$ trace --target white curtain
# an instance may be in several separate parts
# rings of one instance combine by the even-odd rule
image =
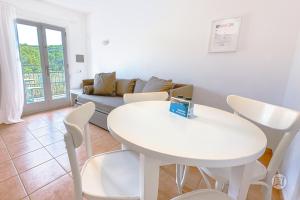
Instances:
[[[16,17],[16,13],[14,7],[8,4],[0,2],[0,124],[3,123],[9,124],[12,123],[16,123],[21,121],[21,115],[23,110],[24,98],[23,85],[21,64],[20,62],[16,32],[16,23],[15,25]]]

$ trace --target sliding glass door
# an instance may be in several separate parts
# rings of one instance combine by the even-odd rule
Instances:
[[[66,37],[65,30],[62,28],[39,23],[32,22],[21,20],[17,20],[17,27],[19,46],[20,55],[23,72],[25,98],[24,113],[27,114],[56,108],[65,106],[69,104],[69,92],[68,69],[66,51]]]

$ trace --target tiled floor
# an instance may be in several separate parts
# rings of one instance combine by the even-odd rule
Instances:
[[[12,125],[0,125],[0,200],[16,200],[20,199],[43,200],[69,200],[73,199],[73,188],[70,167],[63,139],[63,134],[65,130],[62,120],[72,108],[66,108],[58,110],[29,116],[24,118],[24,122]],[[112,138],[110,134],[106,131],[93,125],[90,125],[94,154],[119,149],[120,145],[117,141]],[[175,173],[175,169],[174,165],[170,165],[161,168],[160,176],[159,199],[164,200],[176,196]],[[194,168],[192,168],[187,180],[184,190],[186,192],[198,188],[204,188],[204,184],[198,171]],[[255,200],[262,199],[262,195],[259,187],[251,187],[248,197],[249,200]],[[87,157],[84,146],[77,150],[78,161],[82,166]],[[267,164],[270,157],[267,153],[262,159]],[[273,199],[280,199],[279,193],[275,190]]]

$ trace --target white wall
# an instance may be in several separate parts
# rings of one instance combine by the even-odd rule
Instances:
[[[225,98],[228,94],[237,94],[262,100],[276,104],[282,104],[297,36],[297,31],[300,27],[299,14],[300,1],[294,0],[253,0],[249,1],[233,0],[163,0],[129,0],[125,1],[119,0],[111,0],[109,1],[100,1],[94,12],[88,16],[88,33],[90,62],[91,72],[90,76],[97,72],[106,71],[117,71],[117,76],[130,78],[137,77],[148,79],[152,74],[164,78],[171,78],[176,82],[190,83],[194,84],[194,98],[195,102],[227,109]],[[239,49],[237,53],[207,53],[210,33],[211,21],[216,19],[237,16],[243,16]],[[110,39],[110,43],[107,47],[102,45],[102,40]],[[277,138],[273,138],[270,146],[275,146]]]
[[[284,101],[284,105],[294,109],[300,110],[300,31],[299,33],[298,39],[296,42],[297,47],[296,47],[293,59],[292,66],[290,71],[289,80],[286,88],[286,92]]]
[[[157,75],[166,78],[172,78],[176,81],[193,83],[196,89],[194,99],[198,102],[216,105],[224,106],[224,95],[235,93],[264,100],[278,104],[282,103],[291,60],[294,50],[296,35],[299,25],[300,14],[297,10],[300,6],[300,2],[292,0],[280,0],[276,1],[270,0],[255,0],[251,1],[229,0],[225,1],[217,0],[166,0],[162,1],[130,0],[125,1],[111,0],[106,2],[101,1],[96,11],[88,17],[89,37],[91,42],[90,51],[91,56],[92,72],[116,70],[120,77],[137,77],[148,78],[152,75]],[[233,16],[243,16],[243,21],[240,42],[240,50],[236,53],[207,53],[211,21],[215,19]],[[102,46],[101,41],[108,39],[112,42],[109,46]],[[222,99],[210,98],[221,95]]]
[[[82,13],[77,12],[40,1],[32,0],[0,0],[10,3],[16,7],[17,15],[18,18],[32,21],[41,22],[66,28],[67,36],[67,44],[68,56],[70,79],[70,88],[78,88],[80,84],[82,79],[87,77],[87,70],[86,63],[75,63],[75,54],[82,54],[86,55],[87,48],[86,39],[86,15]]]
[[[299,132],[290,147],[283,163],[281,172],[286,176],[288,181],[285,189],[284,187],[283,193],[286,200],[300,200],[300,134]],[[290,76],[286,91],[284,105],[293,109],[300,110],[300,33],[299,33],[296,51],[295,50],[292,66],[290,73]]]

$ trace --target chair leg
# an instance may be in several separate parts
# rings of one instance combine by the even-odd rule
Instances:
[[[182,194],[182,190],[185,183],[186,177],[188,173],[189,169],[189,167],[185,165],[176,164],[176,179],[177,189],[179,194]]]
[[[121,149],[124,150],[129,150],[127,146],[123,144],[121,144]]]
[[[75,192],[76,198],[75,196],[75,200],[83,200],[83,198],[82,194],[77,194],[79,193]]]
[[[219,191],[223,191],[224,186],[225,184],[221,182],[216,180],[215,185],[215,189]]]
[[[206,174],[202,171],[202,169],[198,167],[198,169],[207,187],[207,189],[212,189],[211,185]]]
[[[75,200],[83,200],[82,193],[81,176],[78,168],[77,161],[76,153],[74,147],[72,147],[73,145],[73,141],[70,134],[65,134],[64,139],[65,137],[66,147],[67,151],[71,168],[72,173],[72,177],[74,186]]]

